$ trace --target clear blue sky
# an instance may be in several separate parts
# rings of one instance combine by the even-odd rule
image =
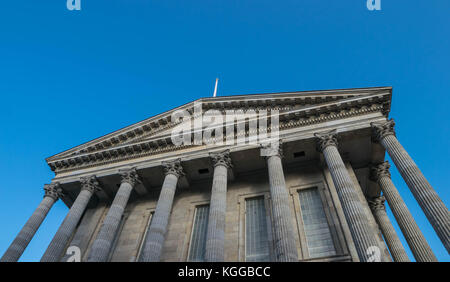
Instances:
[[[171,0],[82,0],[82,11],[67,11],[66,0],[40,1],[2,1],[0,12],[0,93],[1,97],[0,180],[0,251],[1,255],[43,198],[43,184],[51,182],[53,175],[43,159],[54,154],[195,99],[211,95],[215,78],[220,77],[219,95],[378,86],[394,86],[391,116],[396,119],[399,139],[444,201],[449,206],[449,152],[450,28],[450,0],[436,1],[382,0],[382,11],[367,11],[366,0],[302,0],[278,1],[256,0],[175,1]],[[60,200],[53,208],[22,257],[23,261],[38,261],[68,210]],[[393,168],[393,179],[439,259],[450,261],[447,253],[397,171]]]

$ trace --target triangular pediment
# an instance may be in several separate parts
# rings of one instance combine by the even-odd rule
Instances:
[[[121,152],[125,153],[129,150],[143,150],[147,147],[158,146],[163,146],[168,144],[167,138],[174,127],[180,124],[171,120],[173,112],[182,110],[192,114],[196,113],[195,107],[201,106],[201,111],[216,110],[223,112],[233,110],[241,110],[254,109],[258,111],[265,110],[269,111],[276,110],[280,112],[280,120],[294,118],[301,119],[327,112],[339,111],[343,108],[362,106],[366,107],[374,102],[382,103],[384,114],[389,113],[392,87],[378,87],[374,88],[368,88],[333,90],[273,93],[229,96],[202,98],[116,131],[53,156],[46,159],[53,171],[62,164],[73,166],[85,162],[91,162],[98,158],[113,157]]]

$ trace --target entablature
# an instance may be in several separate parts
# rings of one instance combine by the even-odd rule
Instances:
[[[193,149],[202,151],[202,146],[196,145],[187,145],[175,146],[171,139],[170,130],[181,122],[170,122],[170,114],[156,120],[148,121],[148,125],[142,124],[120,130],[114,133],[93,141],[80,146],[79,150],[71,152],[67,151],[47,159],[48,164],[57,175],[109,164],[119,163],[134,159],[139,159],[151,156],[158,160],[160,156],[167,157],[167,153],[180,154]],[[390,108],[391,88],[381,88],[376,91],[370,89],[369,93],[358,92],[358,95],[348,93],[339,95],[326,92],[320,92],[321,95],[295,95],[289,94],[275,95],[273,99],[266,95],[255,95],[253,100],[249,98],[253,95],[243,96],[245,99],[240,100],[233,96],[216,99],[206,98],[202,100],[204,111],[211,107],[213,100],[218,109],[224,109],[227,105],[235,109],[244,104],[249,108],[256,106],[261,103],[272,103],[272,111],[275,105],[286,106],[286,101],[300,99],[306,103],[311,101],[311,105],[299,106],[293,102],[297,107],[285,107],[279,114],[279,127],[280,133],[295,130],[300,127],[300,131],[309,126],[336,121],[341,119],[378,113],[387,117]],[[146,134],[144,129],[145,125],[155,129],[152,134]],[[260,102],[251,101],[260,101],[260,96],[266,97]],[[321,100],[320,104],[313,104],[317,100]],[[244,120],[247,125],[251,120]],[[156,121],[159,126],[152,126]],[[245,135],[250,134],[246,130]]]

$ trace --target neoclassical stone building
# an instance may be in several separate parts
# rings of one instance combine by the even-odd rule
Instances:
[[[69,261],[78,249],[81,253],[81,261],[366,261],[409,261],[404,248],[409,247],[417,261],[436,261],[435,256],[390,178],[389,163],[384,160],[388,153],[446,248],[450,250],[450,222],[448,210],[396,137],[393,120],[388,119],[392,93],[391,87],[261,94],[204,98],[132,125],[48,158],[47,163],[56,175],[50,184],[44,186],[44,199],[14,240],[0,261],[17,261],[55,202],[59,199],[71,208],[40,261]],[[174,145],[171,136],[174,128],[187,120],[173,120],[173,112],[181,110],[194,114],[195,104],[202,104],[202,113],[212,109],[220,113],[229,110],[255,110],[258,116],[262,111],[279,112],[277,128],[281,142],[268,145],[262,137],[255,143],[192,144]],[[389,205],[409,246],[403,246],[386,214],[385,201]],[[243,137],[250,135],[250,118],[238,121],[245,125]],[[216,132],[211,139],[226,138]],[[270,154],[261,155],[261,149]]]

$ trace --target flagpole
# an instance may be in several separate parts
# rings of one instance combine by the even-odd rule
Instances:
[[[213,97],[216,97],[217,92],[218,82],[218,80],[220,79],[216,78],[215,87]]]

